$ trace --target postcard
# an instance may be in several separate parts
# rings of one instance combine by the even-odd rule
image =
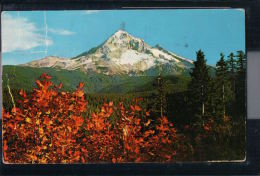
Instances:
[[[46,11],[6,11],[1,14],[2,30],[2,120],[3,162],[7,164],[38,164],[115,163],[164,163],[218,161],[241,161],[245,159],[246,147],[245,131],[246,111],[245,101],[246,93],[245,16],[244,11],[239,9],[154,9],[152,10],[90,10]]]

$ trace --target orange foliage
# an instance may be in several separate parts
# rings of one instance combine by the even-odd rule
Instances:
[[[122,102],[115,106],[113,102],[106,103],[100,108],[100,112],[93,113],[87,117],[87,106],[88,102],[85,98],[85,94],[83,90],[84,84],[81,82],[74,92],[65,92],[61,90],[62,86],[61,82],[57,87],[50,81],[51,77],[45,73],[41,75],[41,79],[36,81],[37,88],[33,89],[30,96],[23,90],[20,91],[20,95],[23,99],[18,102],[22,108],[13,108],[11,112],[6,112],[3,108],[3,151],[4,161],[8,163],[80,163],[107,162],[149,162],[156,161],[161,162],[173,160],[176,154],[174,143],[176,139],[176,130],[166,117],[161,117],[156,120],[149,119],[150,114],[147,111],[144,118],[139,117],[141,109],[137,102],[143,99],[136,100],[135,104],[126,108]],[[115,113],[118,118],[112,122],[110,117]]]

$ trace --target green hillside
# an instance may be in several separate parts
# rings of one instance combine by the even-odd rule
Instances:
[[[3,83],[2,81],[3,89],[3,104],[5,108],[10,109],[12,106],[12,101],[10,95],[8,91],[7,85],[8,83],[15,101],[20,98],[19,92],[22,88],[29,93],[36,85],[35,81],[40,78],[40,75],[44,72],[52,76],[51,81],[57,86],[61,81],[63,84],[62,90],[66,91],[70,91],[75,90],[80,81],[85,83],[84,91],[87,93],[88,98],[90,98],[92,103],[101,100],[99,99],[118,101],[122,98],[126,101],[130,100],[134,97],[147,96],[149,97],[153,95],[156,90],[157,78],[156,76],[138,76],[118,75],[110,76],[102,74],[93,73],[85,73],[79,70],[70,71],[66,70],[50,68],[36,68],[21,66],[3,66]],[[164,79],[167,86],[167,92],[171,94],[171,93],[182,92],[186,90],[190,77],[184,76],[165,76]]]
[[[86,86],[85,90],[89,93],[129,93],[150,91],[154,90],[153,89],[152,83],[157,80],[155,76],[136,76],[120,75],[110,76],[102,74],[93,73],[83,73],[85,72],[74,70],[76,71],[61,70],[50,68],[36,68],[20,66],[3,66],[3,89],[5,89],[9,78],[9,86],[13,89],[17,89],[32,90],[32,88],[36,86],[35,80],[39,79],[40,75],[45,72],[52,76],[52,81],[56,84],[63,83],[63,90],[75,90],[79,82],[84,82]],[[190,77],[177,76],[167,76],[166,79],[169,86],[169,91],[174,91],[182,89],[186,89],[185,88]]]

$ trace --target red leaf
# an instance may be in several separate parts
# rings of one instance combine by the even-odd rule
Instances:
[[[82,82],[80,82],[78,88],[78,89],[82,89],[84,87],[84,83]]]
[[[58,87],[58,89],[61,89],[63,85],[61,82]]]
[[[80,90],[76,92],[76,96],[79,97],[83,97],[84,96],[84,92],[81,90]]]
[[[149,118],[148,121],[143,125],[148,126],[150,124],[151,120]]]
[[[19,93],[22,97],[26,98],[26,93],[22,88]]]
[[[39,88],[42,88],[43,86],[43,85],[40,80],[36,80],[36,83]]]
[[[114,157],[112,160],[113,163],[116,163],[116,159]]]
[[[46,74],[47,73],[43,73],[41,76],[41,78],[45,79],[49,79],[47,80],[51,79],[51,76]]]
[[[135,110],[137,111],[141,111],[141,108],[137,105],[135,105]]]
[[[5,140],[4,139],[3,150],[6,151],[7,151],[8,147],[7,145],[7,141]]]
[[[109,106],[113,106],[113,101],[110,101],[109,104]]]

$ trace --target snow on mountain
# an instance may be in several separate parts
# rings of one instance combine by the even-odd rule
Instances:
[[[152,47],[147,44],[141,39],[137,38],[122,30],[118,30],[101,45],[90,50],[80,55],[70,59],[61,58],[53,56],[48,57],[35,61],[30,62],[22,65],[26,66],[37,67],[50,67],[63,69],[72,70],[80,69],[85,72],[92,71],[109,75],[118,74],[126,74],[133,73],[140,74],[147,70],[150,70],[157,67],[160,67],[167,64],[167,69],[172,69],[171,73],[174,71],[175,74],[182,74],[177,72],[188,70],[193,66],[193,61],[179,56],[177,54],[167,51],[160,47]]]
[[[164,58],[166,60],[171,60],[178,63],[179,61],[180,63],[180,61],[173,57],[173,56],[166,53],[156,48],[152,48],[151,51],[154,56],[158,58]]]
[[[57,57],[55,56],[49,56],[44,58],[43,58],[39,60],[37,60],[24,64],[21,65],[25,66],[38,67],[60,67],[65,69],[69,67],[75,63],[75,61],[69,59]]]

